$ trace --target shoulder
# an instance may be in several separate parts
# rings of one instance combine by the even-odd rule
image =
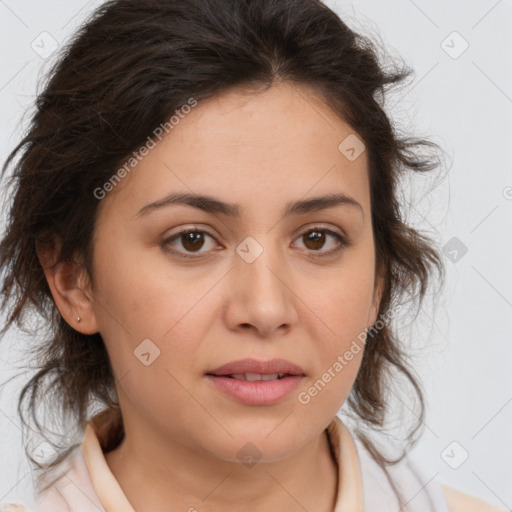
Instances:
[[[436,512],[508,512],[505,508],[496,507],[476,497],[457,490],[442,483],[436,478],[437,472],[421,465],[416,459],[407,456],[398,463],[387,467],[387,471],[393,483],[400,491],[407,504],[407,510],[418,512],[436,510]],[[390,484],[383,469],[377,464],[363,445],[357,439],[356,444],[359,452],[365,505],[365,511],[393,512],[400,509],[395,493]]]
[[[65,470],[57,481],[49,488],[43,492],[37,495],[34,510],[29,512],[72,512],[76,511],[85,512],[92,512],[105,511],[94,489],[87,465],[85,461],[81,447],[80,446],[70,458]]]
[[[356,438],[360,464],[365,512],[394,512],[405,509],[411,512],[425,512],[434,510],[438,512],[451,512],[448,506],[447,501],[440,484],[435,478],[436,472],[431,472],[420,466],[413,460],[406,455],[400,462],[383,467],[375,461],[364,445]],[[397,492],[402,497],[402,503],[398,498]]]
[[[78,447],[62,464],[54,473],[48,475],[42,489],[36,489],[34,502],[25,505],[10,503],[0,507],[0,512],[101,512],[105,511],[94,489],[81,447]]]
[[[506,512],[506,509],[494,506],[474,496],[467,494],[448,486],[442,484],[442,488],[448,504],[450,512]]]

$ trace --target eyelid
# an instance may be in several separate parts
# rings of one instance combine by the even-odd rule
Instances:
[[[301,225],[296,231],[295,238],[308,232],[316,229],[320,230],[324,230],[329,232],[334,233],[344,238],[348,238],[345,232],[341,228],[337,226],[333,226],[332,223],[312,222]]]

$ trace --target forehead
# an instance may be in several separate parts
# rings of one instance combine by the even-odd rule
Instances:
[[[193,193],[215,195],[227,201],[240,203],[244,215],[243,204],[263,200],[269,208],[273,202],[287,202],[304,197],[334,192],[343,192],[353,196],[367,208],[369,199],[366,154],[363,150],[355,160],[347,158],[344,141],[357,137],[351,127],[335,114],[310,88],[281,83],[263,92],[250,88],[237,88],[200,102],[186,113],[176,118],[173,127],[139,162],[117,187],[114,194],[102,201],[122,202],[133,214],[135,207],[143,207],[146,201],[158,199],[171,192]]]

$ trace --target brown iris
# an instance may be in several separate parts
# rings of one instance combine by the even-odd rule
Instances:
[[[181,235],[183,247],[188,251],[192,251],[201,249],[204,243],[204,237],[202,232],[196,231],[188,232]]]
[[[322,231],[318,230],[312,230],[303,235],[303,239],[305,242],[306,247],[313,249],[321,249],[325,242],[325,235]],[[306,242],[314,243],[312,247],[309,247]]]

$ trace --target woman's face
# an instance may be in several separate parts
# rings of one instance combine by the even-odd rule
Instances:
[[[262,93],[247,94],[247,90],[237,89],[198,104],[159,142],[100,203],[94,240],[92,314],[107,348],[116,378],[116,385],[125,421],[143,435],[177,442],[227,461],[256,456],[267,462],[283,459],[320,434],[340,409],[352,386],[362,359],[361,333],[375,322],[380,294],[374,288],[375,262],[366,153],[354,144],[354,132],[308,89],[281,83]],[[248,358],[264,363],[277,358],[298,366],[302,375],[258,383],[209,375],[224,364]],[[216,200],[205,209],[164,199],[171,194],[202,195]],[[316,209],[312,199],[335,194],[352,199]],[[282,367],[262,366],[260,372],[241,367],[229,370],[234,373],[272,373]],[[197,229],[196,235],[178,235],[184,229]],[[236,216],[231,208],[220,204],[236,204]],[[336,233],[350,244],[342,246]]]

